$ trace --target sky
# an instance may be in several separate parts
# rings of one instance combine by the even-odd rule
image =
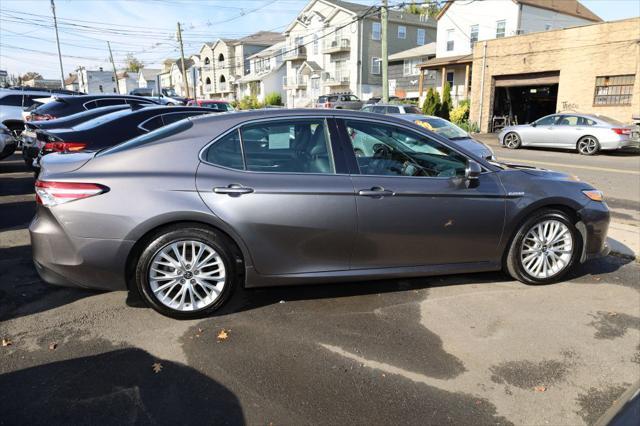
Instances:
[[[107,44],[110,40],[116,67],[122,68],[127,53],[132,53],[149,68],[160,68],[163,59],[180,57],[176,35],[177,21],[182,24],[185,56],[198,52],[203,43],[221,38],[237,38],[262,30],[283,31],[309,0],[55,0],[65,76],[81,65],[90,68],[111,69]],[[50,4],[50,0],[0,0],[0,69],[19,75],[35,70],[47,78],[60,78],[60,73]],[[606,21],[640,16],[640,0],[582,0],[583,4]],[[371,5],[381,1],[350,0],[359,3]],[[390,0],[389,4],[397,4],[403,0]]]

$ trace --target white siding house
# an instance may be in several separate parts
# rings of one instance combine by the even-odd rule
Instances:
[[[156,87],[157,76],[161,73],[161,69],[150,69],[144,68],[139,72],[138,87],[141,88],[146,88],[155,89]]]
[[[272,93],[278,93],[283,101],[285,100],[285,92],[283,88],[283,79],[286,75],[282,54],[285,47],[285,42],[283,41],[249,57],[250,65],[250,73],[236,81],[238,98],[241,99],[247,96],[255,96],[260,102],[264,102],[265,95]]]

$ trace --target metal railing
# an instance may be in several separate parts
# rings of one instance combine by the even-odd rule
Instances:
[[[325,41],[324,46],[324,51],[345,51],[350,49],[350,39],[346,38],[341,38],[339,39],[330,39]]]
[[[304,86],[307,84],[302,76],[283,76],[283,87],[291,87]]]
[[[348,85],[350,81],[350,72],[347,70],[337,70],[329,73],[324,80],[325,85]]]
[[[304,46],[295,46],[291,45],[286,47],[284,57],[286,59],[301,59],[306,57],[306,47]]]

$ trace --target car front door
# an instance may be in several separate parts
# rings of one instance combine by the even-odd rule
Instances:
[[[350,157],[356,200],[358,219],[358,232],[352,258],[352,269],[417,266],[472,262],[486,262],[499,258],[498,247],[503,231],[505,211],[505,192],[497,176],[489,171],[482,173],[473,186],[464,176],[468,159],[444,144],[422,133],[393,124],[361,120],[339,120],[339,127],[344,140],[351,144],[359,138],[374,139],[372,155]]]
[[[196,178],[197,189],[212,212],[237,232],[249,249],[257,273],[271,275],[348,270],[356,229],[356,210],[353,184],[347,172],[343,151],[334,156],[338,142],[333,119],[307,118],[272,119],[246,124],[221,136],[203,151]]]
[[[555,123],[559,120],[559,115],[550,115],[542,118],[536,121],[534,127],[530,128],[526,134],[526,138],[523,142],[528,145],[543,146],[553,146],[554,142],[554,133],[556,129]]]

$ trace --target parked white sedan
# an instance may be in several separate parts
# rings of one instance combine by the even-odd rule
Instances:
[[[523,147],[541,147],[563,149],[576,149],[581,155],[593,155],[602,150],[614,150],[629,147],[639,147],[640,144],[637,127],[626,125],[608,117],[598,115],[576,114],[554,114],[542,118],[530,124],[505,127],[499,134],[499,140],[502,146],[512,149]]]

